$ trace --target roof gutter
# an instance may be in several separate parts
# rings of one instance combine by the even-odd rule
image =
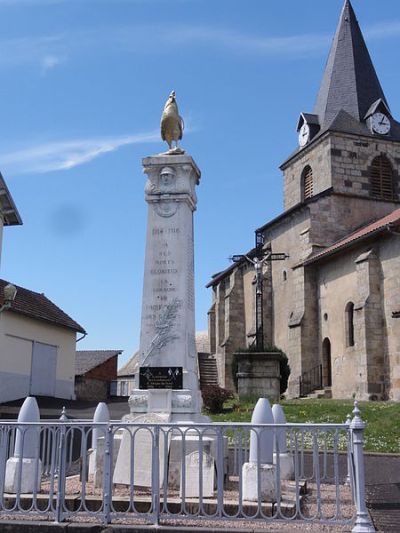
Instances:
[[[87,336],[87,335],[86,331],[82,336],[83,337],[81,337],[76,340],[76,344],[82,340]]]

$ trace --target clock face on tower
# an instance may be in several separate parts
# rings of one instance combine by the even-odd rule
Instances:
[[[301,147],[305,146],[305,144],[309,141],[310,135],[310,130],[309,125],[305,122],[304,122],[299,131],[299,138],[298,136],[299,146]]]
[[[388,117],[384,114],[379,112],[372,114],[370,121],[372,131],[379,134],[384,135],[390,132],[390,121]]]

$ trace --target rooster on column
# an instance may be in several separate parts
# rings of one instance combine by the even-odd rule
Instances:
[[[176,101],[176,95],[175,91],[172,91],[164,107],[161,119],[161,139],[167,142],[170,150],[172,150],[172,143],[175,142],[175,147],[174,151],[181,151],[178,147],[178,141],[182,139],[184,126],[183,119],[179,116],[178,107]]]

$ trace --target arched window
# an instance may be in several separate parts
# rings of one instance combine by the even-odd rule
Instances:
[[[354,302],[348,302],[345,308],[345,323],[346,345],[347,347],[354,346]]]
[[[304,169],[302,173],[302,192],[303,200],[305,200],[312,197],[313,195],[313,178],[312,169],[309,165],[304,168]]]
[[[371,165],[370,174],[371,196],[376,198],[389,200],[393,199],[393,171],[391,163],[385,155],[382,155],[374,158]]]

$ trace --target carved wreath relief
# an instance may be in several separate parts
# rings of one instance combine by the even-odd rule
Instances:
[[[182,301],[175,297],[164,309],[157,320],[156,320],[154,328],[156,333],[150,344],[149,348],[142,363],[142,366],[150,366],[145,364],[146,361],[153,351],[157,349],[158,350],[164,347],[170,343],[178,339],[179,337],[173,330],[176,320],[178,311],[182,304]]]

